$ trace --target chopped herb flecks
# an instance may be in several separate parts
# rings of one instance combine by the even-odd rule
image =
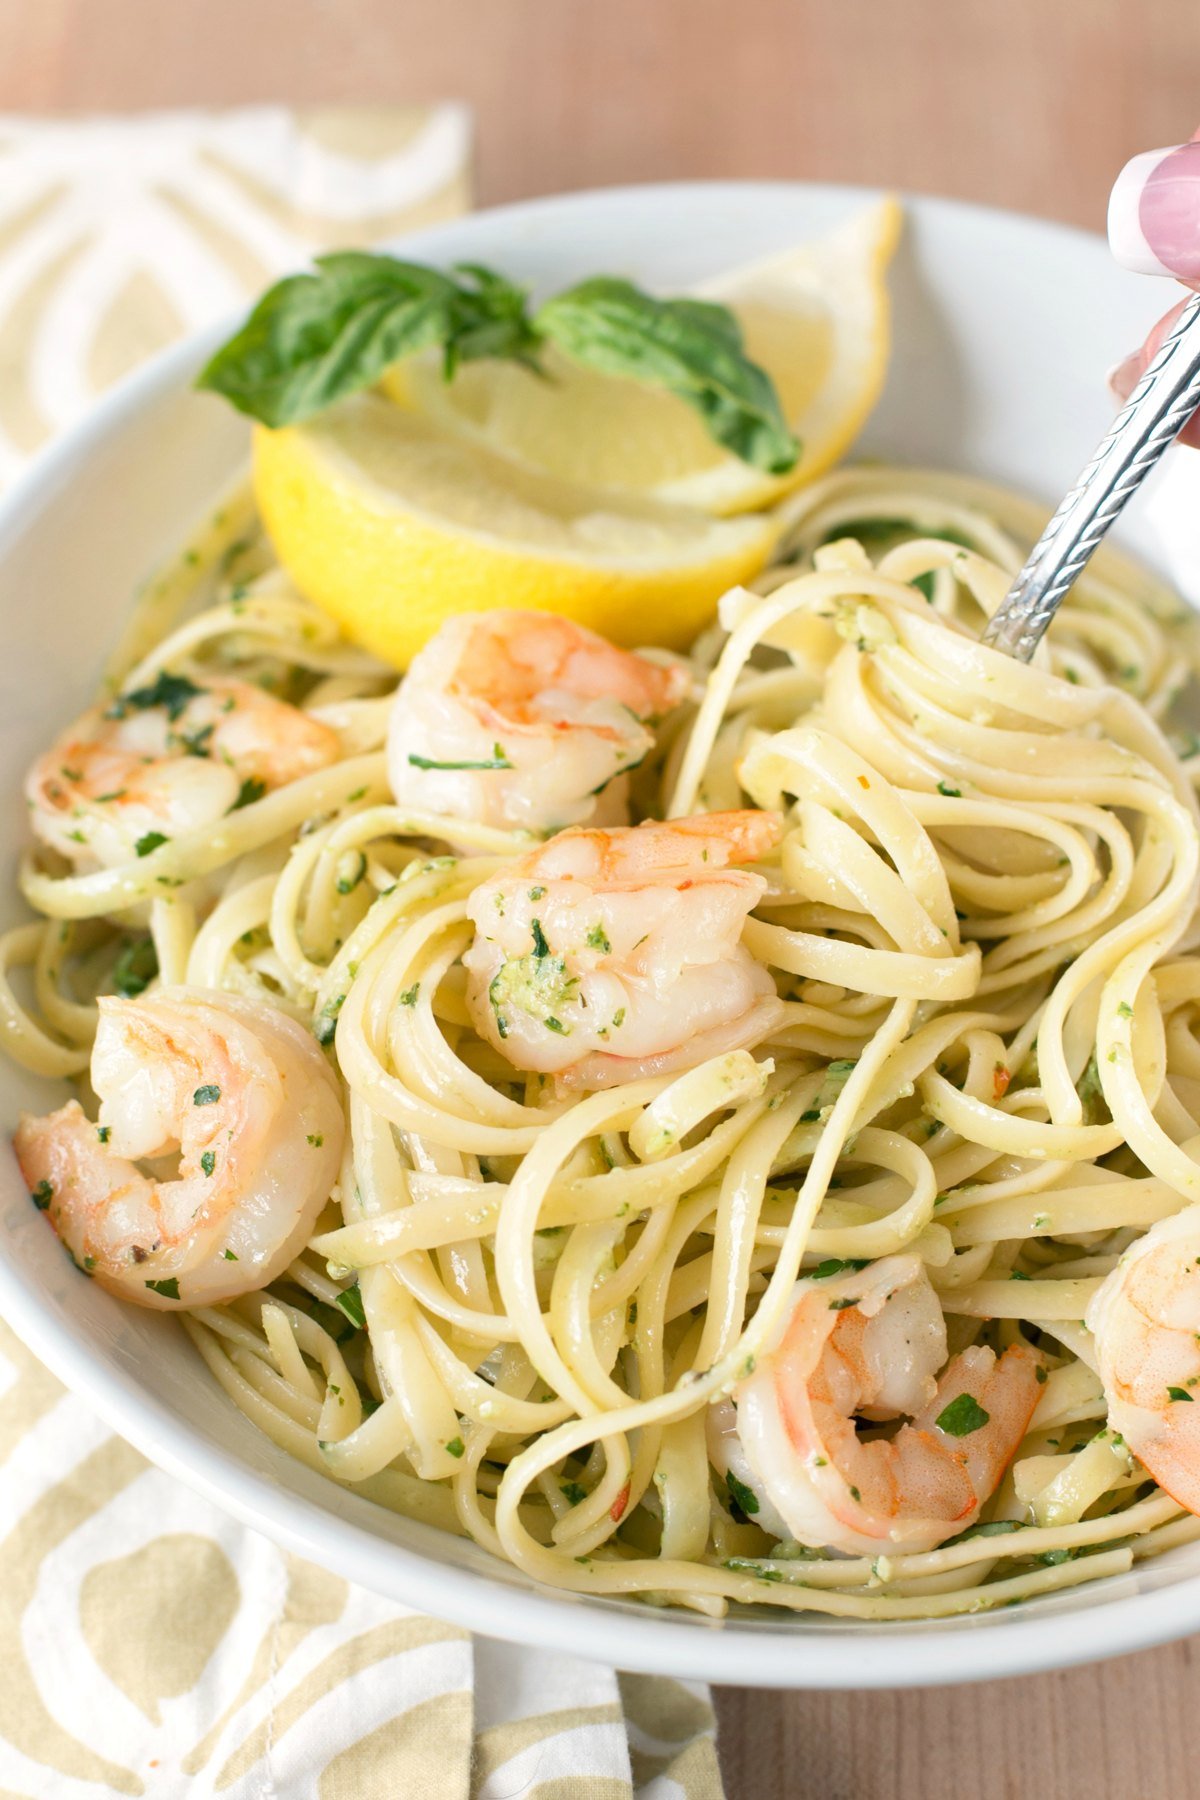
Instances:
[[[822,1262],[814,1269],[807,1272],[809,1279],[823,1280],[843,1272],[856,1272],[868,1266],[871,1259],[863,1258],[840,1259],[832,1258]]]
[[[360,850],[354,850],[339,859],[338,868],[335,884],[337,892],[341,895],[348,895],[361,883],[366,871],[366,855]]]
[[[169,721],[173,722],[177,720],[190,702],[205,691],[185,676],[161,671],[153,683],[120,696],[109,709],[108,716],[119,719],[126,717],[131,710],[146,710],[160,706],[165,707]]]
[[[355,1327],[360,1329],[365,1328],[366,1320],[360,1288],[356,1284],[345,1289],[337,1296],[335,1304]]]
[[[990,1416],[974,1397],[967,1393],[962,1393],[949,1403],[936,1420],[937,1427],[948,1434],[960,1438],[971,1434],[980,1429],[989,1422]]]
[[[496,1017],[498,1035],[503,1039],[507,1037],[511,1024],[511,1011],[515,1009],[542,1023],[546,1029],[560,1035],[570,1035],[570,1029],[560,1017],[562,1009],[575,998],[579,987],[578,979],[568,974],[564,958],[551,954],[540,920],[533,918],[530,926],[533,945],[532,953],[505,961],[489,986],[489,1000]]]
[[[410,753],[407,759],[410,765],[422,770],[447,771],[476,771],[507,770],[513,767],[500,744],[495,743],[492,758],[483,760],[439,761]]]
[[[313,1028],[315,1037],[321,1045],[326,1046],[333,1041],[336,1031],[336,1021],[345,1000],[345,994],[340,994],[326,1004],[317,1015]]]
[[[731,1471],[727,1471],[725,1477],[726,1484],[729,1496],[734,1505],[745,1517],[753,1517],[760,1512],[760,1504],[757,1496],[752,1489],[738,1479]]]
[[[242,782],[238,795],[230,809],[231,813],[253,804],[260,800],[266,795],[267,789],[265,781],[255,777],[249,777]]]

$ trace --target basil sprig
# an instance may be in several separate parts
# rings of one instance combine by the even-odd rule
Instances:
[[[769,376],[745,355],[739,322],[725,306],[689,299],[658,300],[622,278],[598,277],[579,283],[530,312],[525,290],[480,264],[459,265],[451,274],[373,252],[338,252],[317,259],[314,272],[287,277],[267,291],[240,330],[216,352],[197,379],[197,387],[220,393],[238,409],[272,428],[303,422],[347,395],[375,384],[390,365],[422,350],[440,347],[447,381],[463,362],[485,358],[512,360],[540,373],[540,353],[548,344],[583,366],[666,390],[696,409],[716,441],[748,463],[778,475],[793,467],[800,452]]]
[[[720,305],[688,299],[658,300],[623,279],[596,276],[545,302],[535,316],[535,327],[571,359],[604,373],[662,387],[697,410],[714,439],[741,459],[776,475],[793,468],[800,449],[786,423],[770,376],[744,354],[740,324],[730,310]]]
[[[243,327],[214,354],[197,379],[197,386],[220,393],[240,410],[272,428],[297,423],[316,414],[343,396],[375,383],[391,364],[426,348],[442,346],[448,379],[460,362],[491,355],[531,363],[538,344],[527,317],[524,291],[485,268],[468,264],[455,276],[392,257],[352,251],[318,257],[315,273],[286,277],[265,292]]]

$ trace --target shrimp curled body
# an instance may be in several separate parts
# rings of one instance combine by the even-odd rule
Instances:
[[[519,1068],[556,1075],[563,1088],[599,1088],[644,1075],[692,1067],[708,1057],[761,1041],[783,1014],[771,976],[739,943],[743,921],[766,887],[763,876],[728,865],[764,855],[779,838],[778,822],[769,814],[745,811],[609,830],[566,830],[476,888],[467,906],[477,934],[463,960],[468,973],[467,1002],[478,1031]]]
[[[314,1040],[300,1025],[274,1008],[223,992],[169,987],[134,1001],[103,997],[90,1072],[101,1103],[97,1126],[73,1100],[48,1117],[23,1116],[13,1142],[25,1182],[80,1268],[121,1299],[152,1307],[212,1305],[263,1287],[281,1273],[304,1246],[337,1176],[345,1127],[336,1082]],[[178,1153],[178,1170],[138,1168]]]
[[[397,803],[494,826],[541,833],[588,821],[615,825],[627,820],[627,773],[642,760],[655,741],[648,726],[676,707],[689,691],[689,677],[681,664],[662,665],[620,648],[566,619],[545,613],[500,610],[448,620],[413,661],[395,696],[389,728],[388,751],[391,784]]]
[[[332,763],[340,753],[337,735],[329,726],[244,681],[207,679],[202,686],[183,676],[163,673],[152,685],[119,697],[110,707],[88,710],[34,764],[25,783],[32,827],[38,838],[68,859],[78,871],[118,866],[146,852],[146,846],[211,826],[247,801]]]
[[[1192,1205],[1157,1223],[1133,1243],[1091,1299],[1084,1321],[1094,1335],[1099,1372],[1108,1402],[1108,1422],[1153,1477],[1180,1505],[1200,1516],[1200,1205]]]
[[[946,1336],[941,1306],[918,1257],[901,1254],[832,1279],[806,1278],[797,1284],[779,1343],[735,1390],[733,1406],[712,1409],[709,1451],[718,1468],[733,1470],[760,1499],[763,1524],[801,1542],[853,1554],[929,1551],[975,1522],[983,1502],[994,1492],[1027,1430],[1039,1393],[1037,1354],[1023,1346],[1010,1346],[999,1359],[988,1347],[969,1347],[946,1364]],[[855,1414],[870,1422],[909,1416],[894,1436],[860,1437]]]

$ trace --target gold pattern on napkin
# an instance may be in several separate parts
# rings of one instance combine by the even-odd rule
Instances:
[[[50,435],[76,419],[98,392],[182,334],[233,311],[275,277],[321,249],[375,243],[465,211],[469,198],[469,121],[461,107],[289,110],[266,106],[227,111],[170,113],[76,121],[0,116],[0,481]]]
[[[0,1321],[0,1795],[3,1800],[99,1800],[104,1795],[275,1800],[722,1800],[707,1691],[486,1641],[378,1598],[274,1546],[152,1467],[67,1393]],[[236,310],[275,276],[324,248],[381,241],[464,210],[469,201],[469,124],[461,107],[292,110],[269,107],[80,121],[0,118],[0,484],[47,438],[79,418],[99,391],[183,333]]]

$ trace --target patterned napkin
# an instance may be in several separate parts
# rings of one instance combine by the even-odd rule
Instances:
[[[0,1799],[96,1800],[105,1795],[272,1800],[694,1800],[721,1800],[710,1699],[704,1688],[495,1644],[384,1601],[271,1545],[146,1463],[58,1384],[0,1321]],[[290,111],[276,106],[74,122],[0,117],[0,484],[47,438],[83,413],[96,393],[169,340],[226,312],[320,248],[377,241],[460,212],[469,203],[469,121],[459,107]]]

